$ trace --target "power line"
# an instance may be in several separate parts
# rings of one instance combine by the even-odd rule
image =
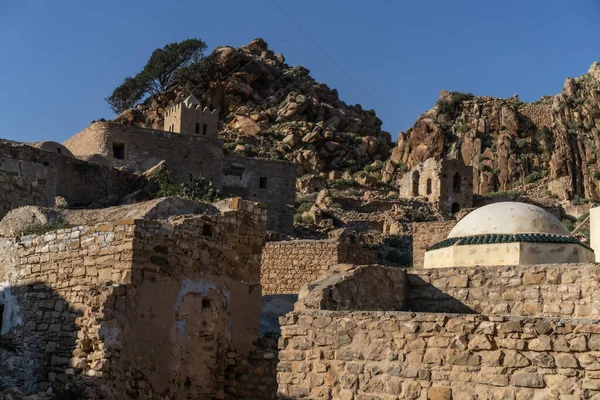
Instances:
[[[377,104],[383,109],[385,107],[372,95],[355,79],[350,75],[350,73],[331,56],[327,52],[324,48],[323,48],[298,24],[273,0],[269,0],[291,23],[303,34],[335,65],[356,85],[366,94]]]

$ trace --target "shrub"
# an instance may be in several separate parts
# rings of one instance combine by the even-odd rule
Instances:
[[[539,180],[546,176],[548,172],[546,171],[533,171],[533,172],[526,176],[525,179],[525,183],[529,184]]]
[[[63,229],[69,229],[74,226],[61,219],[57,220],[57,221],[46,224],[34,224],[29,226],[24,229],[23,234],[24,236],[35,235],[42,235],[52,231]]]
[[[562,222],[566,229],[570,232],[574,230],[575,229],[575,225],[574,222],[569,219],[564,219],[560,222]]]
[[[383,242],[386,246],[391,247],[402,247],[405,245],[405,241],[402,237],[398,236],[392,236],[384,239]]]
[[[308,214],[295,214],[294,217],[294,222],[298,224],[313,224],[314,222],[314,217]]]
[[[520,138],[516,140],[516,143],[517,147],[521,149],[525,147],[527,143],[527,140],[524,138]]]
[[[408,252],[403,252],[395,249],[391,249],[385,257],[386,260],[395,266],[402,267],[408,267],[412,265],[412,255]]]
[[[170,172],[166,169],[162,169],[151,176],[151,180],[155,182],[160,188],[153,197],[155,198],[175,196],[198,201],[213,203],[220,197],[220,191],[214,187],[211,179],[200,176],[195,176],[190,173],[188,182],[179,184],[173,183]]]
[[[306,196],[297,198],[295,202],[295,213],[299,214],[303,214],[311,209],[315,202],[315,197],[314,195],[312,196]]]
[[[377,164],[373,165],[369,165],[365,166],[364,171],[368,173],[374,172],[378,172],[379,171],[383,168],[383,164]]]
[[[350,186],[357,186],[358,184],[357,182],[352,179],[337,179],[333,180],[329,179],[331,180],[327,180],[327,185],[331,187]]]

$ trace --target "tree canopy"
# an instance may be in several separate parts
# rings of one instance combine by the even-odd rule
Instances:
[[[125,110],[134,106],[144,98],[166,92],[174,88],[179,82],[182,75],[187,75],[191,69],[195,69],[205,57],[206,43],[200,39],[188,39],[183,41],[168,44],[161,49],[157,49],[153,52],[145,66],[135,77],[126,77],[123,83],[115,89],[111,95],[105,99],[113,111],[118,114]]]

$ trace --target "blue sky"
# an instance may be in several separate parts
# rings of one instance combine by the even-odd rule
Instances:
[[[114,118],[103,99],[126,77],[141,70],[153,50],[168,43],[194,37],[203,38],[211,48],[222,45],[240,46],[257,37],[263,37],[273,50],[284,54],[289,64],[307,67],[315,79],[337,89],[345,102],[375,109],[385,129],[394,135],[412,126],[418,115],[434,105],[441,89],[504,97],[518,93],[523,101],[534,101],[543,95],[560,93],[565,78],[585,74],[593,61],[600,61],[600,2],[593,0],[560,1],[550,0],[512,0],[492,1],[470,0],[443,1],[273,0],[366,90],[368,95],[350,79],[267,0],[191,1],[117,0],[0,0],[0,121],[0,137],[22,141],[65,140],[99,117]]]

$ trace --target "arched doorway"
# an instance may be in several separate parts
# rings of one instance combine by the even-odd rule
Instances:
[[[457,171],[454,175],[453,180],[453,191],[456,193],[460,193],[461,191],[461,184],[462,184],[461,180],[461,176]]]
[[[460,212],[460,207],[459,203],[456,202],[452,204],[451,208],[451,212],[452,214],[456,214],[459,210]]]
[[[419,196],[419,191],[420,175],[418,171],[414,171],[412,175],[412,193],[414,197]]]

